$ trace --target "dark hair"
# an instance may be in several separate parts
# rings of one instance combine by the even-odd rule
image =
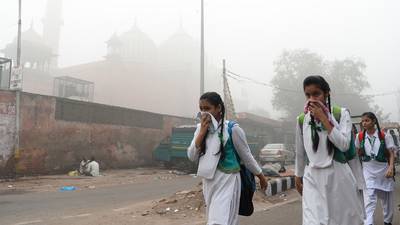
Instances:
[[[310,85],[314,85],[318,86],[321,90],[325,92],[329,92],[331,90],[329,85],[325,79],[321,76],[317,75],[313,75],[305,78],[303,82],[303,89],[304,91],[306,87]]]
[[[95,157],[93,155],[90,160],[91,161],[95,161]]]
[[[372,120],[375,121],[376,127],[377,125],[378,132],[378,136],[381,142],[383,141],[383,142],[386,146],[384,136],[382,137],[381,134],[382,134],[378,119],[376,115],[374,113],[370,112],[366,112],[362,114],[362,117],[366,116],[367,117]],[[389,158],[390,154],[387,148],[385,146],[384,150],[384,154],[386,158]],[[363,136],[365,139],[366,130],[365,128],[363,132]],[[382,139],[380,138],[384,138]]]
[[[331,110],[331,104],[330,91],[331,91],[330,87],[328,83],[322,76],[317,75],[313,75],[305,78],[303,82],[303,89],[304,91],[306,87],[310,85],[316,85],[320,89],[326,94],[328,94],[327,101],[326,103],[328,107],[330,113],[332,113]],[[312,136],[313,148],[313,149],[315,153],[318,149],[319,141],[319,137],[317,132],[315,129],[311,131],[314,132]],[[327,137],[327,146],[329,155],[333,154],[333,144]],[[314,117],[312,115],[311,117],[311,125],[315,127],[316,126]]]
[[[355,124],[352,124],[352,133],[354,137],[358,132],[357,128]]]
[[[220,149],[218,153],[216,154],[221,154],[221,160],[223,160],[225,156],[224,148],[223,135],[224,126],[225,108],[224,103],[221,97],[218,93],[214,92],[205,92],[200,98],[200,100],[204,100],[208,102],[212,105],[216,107],[221,106],[221,111],[222,115],[221,116],[222,120],[220,125],[221,127],[219,135],[220,143]],[[200,153],[200,156],[204,155],[206,151],[206,142],[205,140],[208,134],[208,129],[207,132],[202,142]]]
[[[379,136],[381,133],[381,129],[377,118],[375,114],[371,112],[364,112],[362,115],[363,118],[364,116],[367,117],[372,120],[375,121],[376,126],[377,126]],[[364,128],[364,136],[365,138],[365,133],[366,131]]]

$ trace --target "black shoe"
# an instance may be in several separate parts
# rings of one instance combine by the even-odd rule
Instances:
[[[384,221],[384,225],[392,225],[392,223],[385,223]]]

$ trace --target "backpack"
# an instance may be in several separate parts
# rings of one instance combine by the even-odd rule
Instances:
[[[388,159],[388,153],[386,149],[385,136],[385,134],[382,130],[378,135],[381,145],[381,146],[377,155],[375,158],[378,162],[388,162],[387,157]],[[371,157],[367,155],[366,156],[365,147],[365,131],[363,132],[359,132],[358,134],[358,138],[360,145],[360,150],[362,151],[362,155],[361,157],[362,161],[363,161],[367,162],[371,160]],[[382,148],[383,150],[383,151],[381,150]]]
[[[243,164],[240,164],[241,190],[240,199],[239,211],[239,215],[245,216],[249,216],[253,214],[254,210],[253,199],[254,192],[256,191],[256,187],[255,178],[251,171],[246,168]],[[232,132],[233,126],[238,123],[233,121],[229,121],[228,126],[228,131],[230,139],[233,141],[232,136]],[[236,150],[232,144],[236,157],[240,163],[240,158]]]
[[[338,162],[342,163],[346,163],[351,160],[356,156],[356,150],[354,141],[354,137],[355,136],[351,135],[350,145],[348,150],[345,153],[340,150],[335,146],[333,146],[334,150],[334,154],[333,159]],[[332,112],[335,119],[338,123],[340,123],[341,115],[341,107],[337,106],[333,106],[332,108]],[[298,122],[301,128],[301,134],[303,131],[303,125],[305,116],[304,112],[298,116]]]
[[[377,156],[375,158],[376,161],[381,162],[388,162],[389,154],[388,150],[386,148],[385,138],[385,134],[382,130],[378,135],[379,138],[381,143],[381,146]],[[364,141],[365,143],[364,132],[359,132],[358,139],[360,143],[360,148],[362,152],[361,160],[365,162],[367,162],[371,160],[371,157],[366,155],[365,150]],[[396,168],[394,165],[393,170],[393,180],[395,181],[396,172]],[[381,150],[383,147],[383,151]]]

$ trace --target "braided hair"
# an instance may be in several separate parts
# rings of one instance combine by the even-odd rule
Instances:
[[[381,132],[382,134],[381,129],[379,123],[379,122],[376,115],[374,113],[370,112],[366,112],[362,114],[362,117],[367,117],[372,120],[375,124],[377,128],[378,132],[378,136],[381,137]],[[365,137],[366,131],[365,127],[364,129],[363,133],[363,137]]]
[[[377,116],[374,113],[370,112],[366,112],[362,114],[362,117],[367,117],[373,121],[374,121],[375,124],[377,128],[378,132],[378,136],[381,142],[383,141],[383,144],[385,144],[384,139],[386,137],[382,136],[384,137],[381,136],[382,133]],[[385,146],[384,151],[386,153],[384,153],[387,158],[389,158],[390,153],[389,152]],[[364,127],[363,133],[363,137],[366,137],[366,130]],[[383,138],[383,140],[380,139]]]
[[[330,115],[332,113],[330,92],[331,91],[330,87],[328,83],[323,77],[318,75],[313,75],[315,76],[309,76],[304,79],[303,84],[303,89],[304,91],[306,87],[310,85],[315,85],[325,93],[323,94],[328,94],[327,98],[325,103],[327,104],[329,111]],[[311,115],[311,119],[310,124],[312,128],[312,138],[313,148],[314,152],[317,152],[319,144],[319,138],[317,130],[315,129],[316,125],[314,116]],[[334,146],[332,142],[327,138],[327,146],[329,155],[333,154],[333,148]]]
[[[364,112],[362,115],[362,117],[368,117],[370,119],[376,124],[379,134],[381,134],[381,129],[379,123],[379,122],[376,115],[374,113],[370,112]],[[365,127],[363,133],[364,131],[364,135],[366,131]]]
[[[220,144],[220,148],[218,153],[216,154],[221,154],[221,160],[223,160],[225,156],[224,147],[223,134],[224,128],[225,108],[224,103],[221,97],[218,93],[214,92],[205,92],[200,98],[200,100],[204,100],[216,107],[221,106],[221,118],[220,131],[218,135],[219,136]],[[206,142],[205,140],[208,134],[208,129],[206,133],[202,142],[200,152],[200,156],[203,156],[206,152]]]

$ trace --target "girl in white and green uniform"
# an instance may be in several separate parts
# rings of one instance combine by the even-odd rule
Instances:
[[[188,149],[187,153],[190,160],[199,162],[197,175],[203,178],[203,193],[206,205],[207,225],[239,225],[239,216],[238,218],[241,190],[240,161],[259,179],[261,188],[265,189],[267,185],[267,181],[263,174],[261,169],[252,155],[247,143],[244,131],[236,124],[232,127],[228,126],[232,124],[225,119],[225,107],[220,95],[214,92],[207,92],[200,97],[199,106],[202,113],[201,123],[197,125],[192,142]]]
[[[394,200],[393,202],[394,180],[394,163],[395,147],[391,135],[385,133],[381,131],[378,120],[374,113],[370,112],[367,112],[362,115],[362,125],[365,131],[358,133],[355,143],[359,154],[363,162],[363,172],[366,183],[366,189],[364,192],[364,196],[366,215],[365,225],[374,225],[374,214],[378,199],[381,199],[384,217],[384,225],[391,225],[393,220]]]
[[[333,114],[330,99],[330,87],[323,77],[319,76],[309,76],[304,80],[303,85],[305,95],[307,101],[304,114],[299,116],[297,126],[296,133],[296,166],[295,174],[297,191],[302,195],[303,225],[363,225],[363,207],[360,198],[356,179],[348,163],[346,155],[351,146],[352,131],[352,126],[349,111],[344,108],[339,108],[340,121],[337,121]]]

